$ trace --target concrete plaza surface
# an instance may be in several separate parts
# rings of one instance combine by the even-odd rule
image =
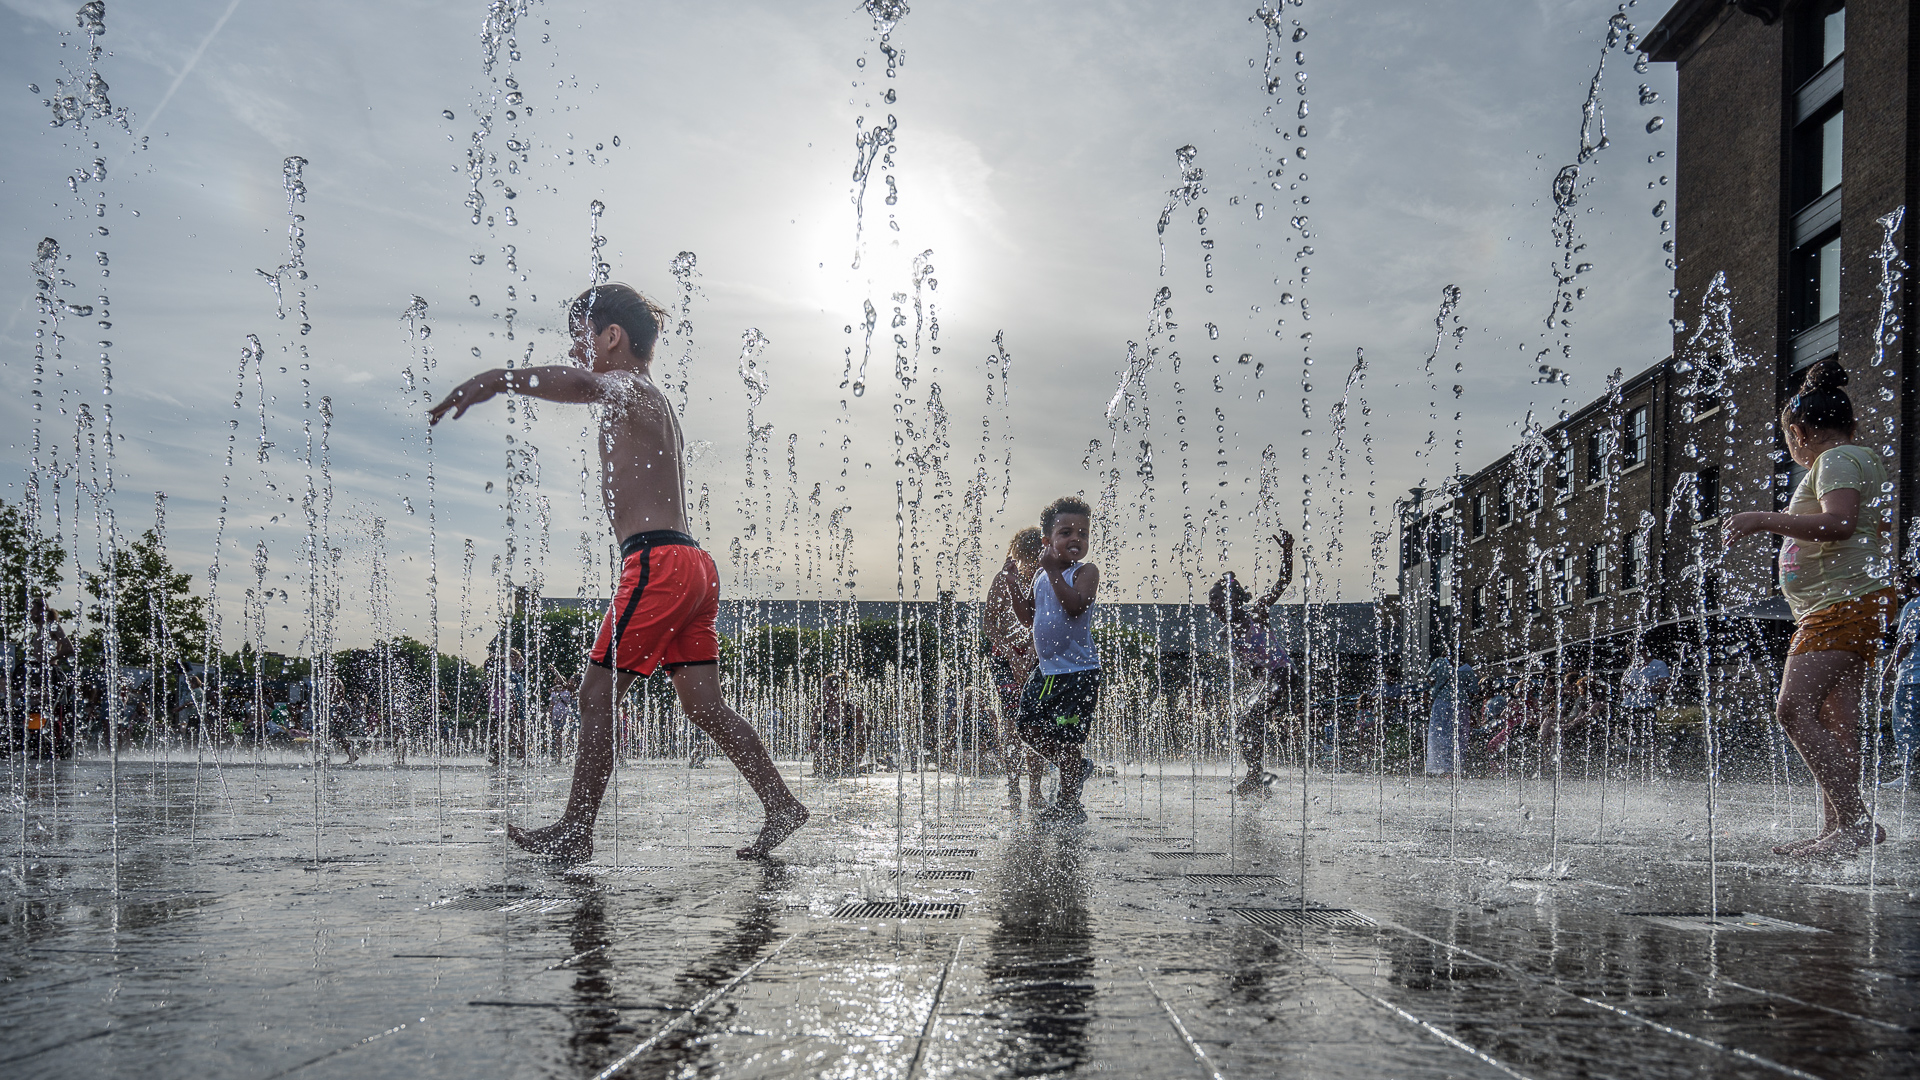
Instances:
[[[567,789],[564,767],[493,770],[474,760],[323,768],[274,758],[13,764],[0,836],[0,1073],[10,1077],[553,1077],[1278,1076],[1915,1076],[1920,1060],[1920,862],[1904,794],[1880,805],[1891,839],[1869,859],[1806,867],[1767,853],[1815,821],[1808,789],[1724,784],[1715,792],[1712,859],[1701,783],[1451,781],[1347,775],[1283,776],[1261,803],[1233,800],[1226,773],[1177,763],[1117,766],[1089,784],[1090,823],[1079,829],[1040,828],[1005,812],[1003,782],[930,772],[823,782],[786,767],[816,816],[773,862],[739,863],[731,854],[757,827],[758,807],[730,767],[623,763],[591,864],[567,868],[509,850],[503,825],[551,821]]]

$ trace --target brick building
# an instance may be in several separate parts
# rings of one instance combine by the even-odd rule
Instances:
[[[1783,507],[1801,471],[1788,460],[1775,428],[1779,410],[1811,363],[1836,354],[1851,374],[1862,442],[1880,448],[1897,480],[1891,538],[1901,552],[1915,542],[1915,369],[1909,336],[1879,333],[1890,317],[1911,326],[1913,296],[1898,263],[1913,264],[1911,233],[1898,216],[1914,202],[1919,61],[1904,0],[1774,3],[1679,0],[1642,41],[1649,59],[1679,67],[1673,211],[1677,327],[1673,353],[1443,492],[1416,492],[1402,504],[1401,595],[1407,605],[1408,652],[1425,657],[1452,645],[1486,671],[1620,670],[1635,653],[1662,657],[1690,675],[1697,693],[1736,683],[1759,694],[1771,686],[1791,625],[1777,587],[1774,545],[1753,541],[1726,554],[1718,536],[1722,514]],[[1883,304],[1889,276],[1897,282],[1891,306]]]

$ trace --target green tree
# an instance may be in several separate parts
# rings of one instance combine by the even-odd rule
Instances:
[[[207,643],[206,599],[191,592],[192,575],[174,570],[155,532],[150,529],[111,556],[111,580],[106,572],[82,571],[81,584],[90,601],[86,609],[86,620],[95,627],[81,641],[82,662],[97,664],[104,660],[111,593],[111,622],[122,665],[155,667],[172,672],[181,664],[204,660]]]
[[[34,536],[27,516],[21,508],[0,499],[0,586],[6,590],[3,610],[13,612],[22,609],[24,593],[29,589],[43,596],[51,595],[62,582],[61,568],[66,554],[53,537]]]

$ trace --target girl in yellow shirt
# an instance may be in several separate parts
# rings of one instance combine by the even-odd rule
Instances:
[[[1822,835],[1774,848],[1776,854],[1810,858],[1839,858],[1885,840],[1885,831],[1871,821],[1860,791],[1859,707],[1865,678],[1897,609],[1896,595],[1886,579],[1881,551],[1888,473],[1877,451],[1853,442],[1856,428],[1851,400],[1843,389],[1848,375],[1835,358],[1813,364],[1781,414],[1781,430],[1793,460],[1807,469],[1785,513],[1747,512],[1731,515],[1723,525],[1727,544],[1764,531],[1784,537],[1779,557],[1782,590],[1797,623],[1777,700],[1777,717],[1818,782],[1824,800]]]

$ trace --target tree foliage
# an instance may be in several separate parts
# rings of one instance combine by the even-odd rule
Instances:
[[[54,537],[34,535],[28,517],[22,508],[0,499],[0,587],[5,589],[4,609],[13,612],[24,612],[24,596],[28,590],[42,596],[51,595],[61,584],[65,553]]]
[[[205,597],[193,594],[190,574],[174,570],[155,532],[150,529],[109,557],[110,568],[81,572],[81,586],[89,600],[85,610],[86,621],[94,627],[81,641],[82,663],[104,663],[107,630],[111,628],[122,665],[176,669],[180,664],[204,661],[208,634]]]

